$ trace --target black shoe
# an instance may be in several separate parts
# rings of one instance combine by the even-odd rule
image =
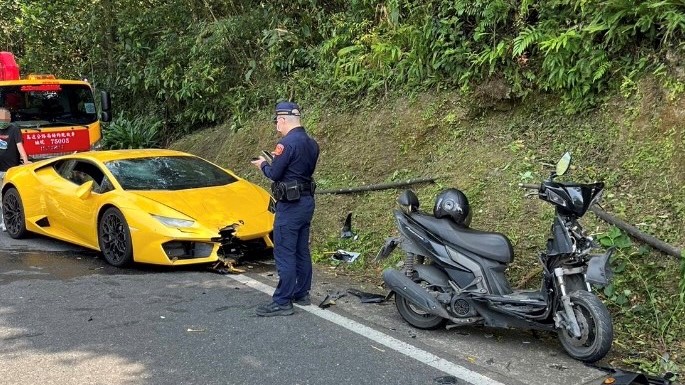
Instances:
[[[309,294],[306,294],[306,295],[300,298],[296,299],[293,300],[293,304],[294,303],[301,306],[307,306],[311,305],[311,299]]]
[[[256,310],[256,315],[266,317],[271,316],[285,316],[294,314],[294,312],[292,304],[280,305],[275,302],[265,305],[259,306]]]

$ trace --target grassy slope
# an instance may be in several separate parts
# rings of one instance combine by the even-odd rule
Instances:
[[[305,124],[319,141],[322,151],[316,177],[321,188],[348,187],[428,176],[439,177],[437,184],[414,187],[426,210],[432,209],[433,196],[444,187],[457,187],[465,191],[475,211],[471,227],[503,232],[511,238],[517,257],[508,272],[515,287],[535,286],[540,278],[535,255],[543,249],[554,210],[538,200],[524,197],[524,192],[515,186],[520,182],[537,182],[548,175],[550,167],[567,149],[574,155],[574,167],[566,180],[585,182],[604,179],[608,185],[604,203],[605,210],[678,247],[685,247],[685,112],[685,99],[669,100],[663,90],[646,81],[631,99],[616,98],[595,111],[573,116],[560,114],[554,101],[541,97],[516,105],[503,101],[479,100],[468,102],[453,92],[392,97],[372,107],[342,112],[305,103]],[[685,315],[682,302],[678,305],[678,275],[682,273],[676,259],[638,246],[623,249],[614,263],[618,269],[612,293],[606,298],[615,320],[616,341],[609,359],[616,364],[636,366],[654,373],[685,367],[685,345],[678,336],[685,335],[680,319]],[[347,272],[378,280],[382,267],[372,259],[386,237],[394,233],[392,215],[398,190],[388,190],[355,195],[319,195],[311,244],[318,262],[330,263],[323,253],[341,248],[364,253],[361,263],[343,267]],[[263,111],[236,134],[221,125],[192,135],[171,145],[229,167],[266,188],[269,183],[249,163],[249,158],[274,147],[276,136],[269,118],[271,111]],[[353,226],[360,236],[358,241],[339,240],[341,222],[348,211],[354,212]],[[608,226],[590,213],[583,221],[591,233],[606,233]]]

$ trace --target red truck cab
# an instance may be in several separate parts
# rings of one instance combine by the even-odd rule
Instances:
[[[102,136],[101,122],[111,121],[109,93],[103,91],[101,97],[101,107],[102,113],[98,116],[92,87],[87,81],[59,79],[52,75],[29,75],[22,79],[13,55],[8,52],[0,52],[0,107],[10,110],[13,122],[21,129],[24,147],[29,157],[34,159],[50,157],[67,153],[97,149]]]

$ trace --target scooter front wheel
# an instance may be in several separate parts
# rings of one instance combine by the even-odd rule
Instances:
[[[594,362],[599,360],[607,354],[611,347],[613,339],[613,327],[611,317],[606,307],[595,294],[585,291],[575,291],[569,295],[572,303],[572,307],[580,328],[581,335],[578,339],[571,335],[569,331],[565,329],[559,329],[558,334],[559,340],[564,348],[570,356],[581,361],[588,362]]]
[[[395,303],[398,311],[401,316],[406,322],[415,327],[421,329],[436,329],[444,325],[447,320],[439,316],[425,312],[414,305],[409,301],[407,299],[396,293],[395,296]],[[416,282],[421,284],[426,282]]]

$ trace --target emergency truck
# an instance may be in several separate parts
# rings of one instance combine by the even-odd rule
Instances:
[[[0,107],[8,109],[11,113],[12,121],[21,129],[24,147],[29,157],[35,159],[46,158],[67,153],[97,149],[102,136],[101,122],[109,122],[111,118],[109,93],[101,92],[101,113],[98,117],[92,86],[86,81],[57,79],[54,75],[30,74],[24,78],[20,77],[19,68],[11,52],[0,52]]]

